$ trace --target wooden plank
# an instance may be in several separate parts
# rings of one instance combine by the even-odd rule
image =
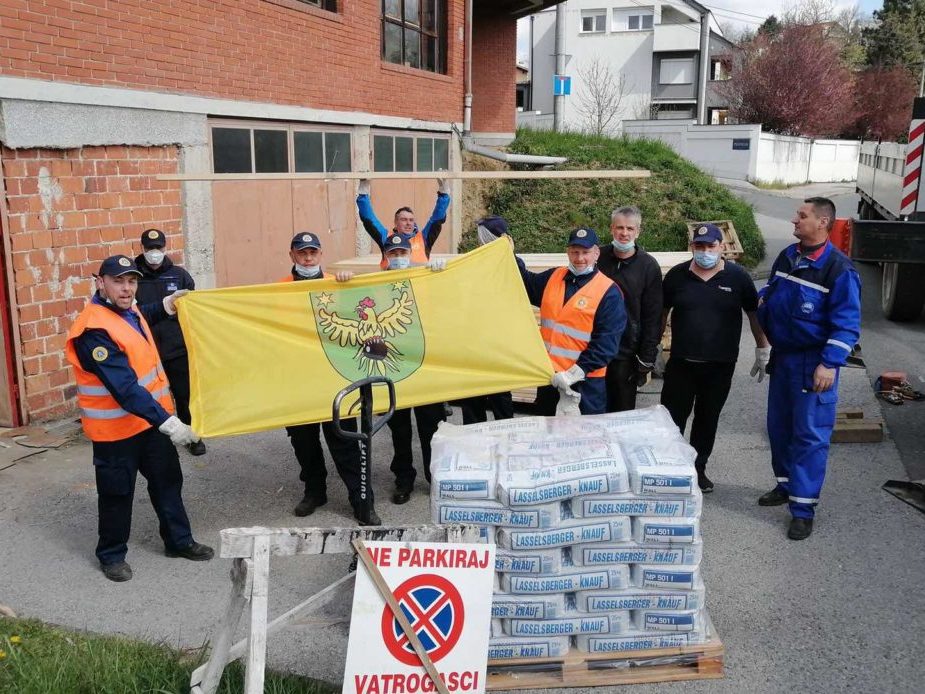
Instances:
[[[415,526],[387,526],[364,528],[353,527],[339,528],[276,528],[258,527],[222,529],[221,534],[221,545],[220,556],[224,558],[247,558],[252,556],[256,539],[264,536],[268,538],[270,553],[275,556],[287,556],[344,553],[353,551],[352,541],[359,538],[367,541],[462,542],[480,542],[480,530],[477,526],[459,525],[419,525]]]
[[[245,590],[247,583],[247,573],[245,560],[236,558],[231,572],[232,584],[230,597],[220,629],[213,643],[208,662],[193,671],[191,678],[191,689],[196,690],[195,694],[214,694],[218,687],[225,665],[243,654],[243,646],[237,655],[230,655],[231,643],[248,599]]]
[[[652,176],[649,170],[605,170],[560,170],[514,171],[503,170],[491,171],[471,171],[403,172],[339,172],[317,173],[261,173],[257,174],[245,173],[223,174],[198,173],[184,174],[160,174],[156,178],[163,181],[256,181],[279,180],[390,180],[452,179],[469,180],[498,179],[512,180],[521,179],[613,179],[646,178]]]
[[[267,610],[269,575],[270,545],[270,537],[258,536],[253,539],[253,578],[250,596],[250,617],[247,658],[245,664],[245,694],[263,694],[264,688],[267,636]]]
[[[717,637],[703,644],[674,648],[633,651],[609,654],[590,654],[582,653],[573,648],[566,656],[558,658],[519,659],[507,661],[490,661],[487,683],[488,691],[573,687],[601,686],[701,679],[723,678],[724,647]]]
[[[346,270],[359,274],[382,271],[379,265],[381,258],[381,254],[370,254],[336,262],[325,266],[331,272]],[[538,272],[557,267],[565,267],[568,263],[568,256],[564,253],[528,253],[518,254],[530,271]],[[691,260],[691,254],[685,250],[678,252],[654,252],[650,253],[659,264],[663,276],[674,266]],[[459,255],[452,254],[435,254],[430,257],[451,260]],[[563,235],[563,243],[566,241]]]
[[[838,410],[836,415],[837,419],[863,419],[864,417],[863,409],[857,408],[844,408]]]
[[[883,420],[837,418],[831,438],[831,443],[866,443],[881,442],[883,438]]]

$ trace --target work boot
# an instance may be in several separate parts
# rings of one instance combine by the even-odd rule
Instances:
[[[191,545],[183,548],[175,549],[165,548],[165,556],[172,558],[185,558],[194,561],[207,561],[212,559],[214,555],[214,550],[210,547],[194,541]]]
[[[328,503],[326,495],[319,496],[306,494],[296,507],[293,512],[295,516],[304,517],[310,515],[318,508]]]
[[[813,527],[813,519],[799,518],[792,518],[787,535],[790,540],[803,540],[807,538],[811,535]]]
[[[775,487],[774,489],[761,496],[758,500],[758,504],[761,506],[776,506],[784,504],[789,501],[789,497],[787,493],[779,487]]]
[[[393,504],[398,505],[402,505],[409,502],[413,487],[411,485],[397,484],[391,499]]]
[[[196,456],[203,456],[206,452],[206,448],[204,442],[200,440],[193,443],[187,444],[186,448],[191,455]]]
[[[704,472],[698,471],[698,485],[701,492],[705,494],[713,492],[714,486],[711,480],[706,476]]]
[[[116,582],[124,582],[132,579],[133,575],[130,565],[124,561],[107,564],[101,564],[101,569],[107,579]]]
[[[378,526],[382,524],[380,517],[377,514],[372,504],[370,504],[366,510],[359,507],[354,507],[354,516],[360,526]]]

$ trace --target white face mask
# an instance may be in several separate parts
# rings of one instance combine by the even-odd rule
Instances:
[[[163,261],[165,257],[165,253],[159,249],[151,249],[146,251],[145,251],[143,255],[146,261],[150,266],[155,267],[159,266]]]
[[[477,228],[477,232],[480,245],[484,245],[498,239],[498,236],[497,236],[487,228],[485,226],[479,225]]]
[[[312,278],[316,277],[321,273],[321,269],[320,265],[306,266],[298,264],[293,265],[296,273],[301,277],[308,278]]]
[[[398,270],[407,269],[410,265],[411,260],[409,256],[397,256],[388,259],[388,268],[391,270]]]
[[[568,267],[572,274],[576,276],[581,276],[586,275],[594,271],[594,265],[590,265],[583,269],[579,271],[575,267],[572,263],[568,263]]]

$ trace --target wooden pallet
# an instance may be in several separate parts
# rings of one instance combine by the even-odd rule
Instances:
[[[573,687],[606,686],[701,679],[723,678],[724,646],[717,636],[704,643],[682,647],[623,652],[610,654],[589,654],[580,652],[573,648],[566,656],[558,658],[522,659],[488,662],[487,691]]]
[[[879,442],[883,441],[883,420],[878,417],[868,419],[864,417],[863,410],[855,408],[848,408],[837,411],[836,420],[831,438],[831,443],[856,443]]]
[[[738,237],[737,233],[731,220],[719,220],[717,221],[708,221],[688,222],[687,225],[689,242],[693,240],[695,231],[699,227],[707,223],[716,225],[722,230],[725,245],[725,249],[723,254],[724,258],[735,261],[744,256],[744,249]]]

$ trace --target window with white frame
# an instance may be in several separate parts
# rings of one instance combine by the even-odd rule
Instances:
[[[592,10],[583,10],[581,14],[581,33],[602,33],[606,31],[606,23],[607,13],[606,9],[594,9]]]
[[[694,76],[694,62],[693,58],[684,58],[682,59],[665,59],[661,60],[659,72],[659,84],[666,85],[675,85],[692,84]]]
[[[611,30],[615,32],[634,31],[645,31],[653,29],[654,19],[654,10],[650,8],[619,9],[615,8],[613,12]]]

